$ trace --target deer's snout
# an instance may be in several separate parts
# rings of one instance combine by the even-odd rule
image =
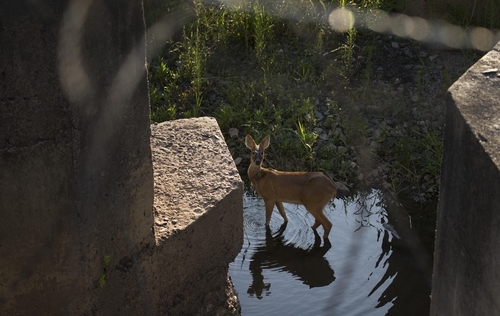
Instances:
[[[254,157],[254,161],[256,165],[260,165],[261,161],[261,155],[260,153],[256,153]]]

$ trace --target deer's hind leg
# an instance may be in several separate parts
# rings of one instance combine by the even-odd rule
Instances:
[[[320,220],[319,222],[318,219],[315,218],[315,222],[311,227],[312,229],[316,231],[316,230],[321,224]]]
[[[324,235],[323,237],[325,240],[328,239],[329,234],[331,229],[333,225],[332,224],[324,214],[321,210],[320,216],[321,218],[321,223],[323,227],[324,231]]]
[[[323,238],[328,240],[328,236],[332,227],[332,224],[324,214],[322,208],[314,208],[316,209],[309,208],[305,208],[313,215],[315,219],[315,223],[310,227],[314,230],[316,230],[320,225],[323,226],[324,231],[324,235]]]
[[[285,222],[289,222],[288,221],[286,214],[284,210],[284,207],[282,202],[276,202],[275,204],[279,211]]]

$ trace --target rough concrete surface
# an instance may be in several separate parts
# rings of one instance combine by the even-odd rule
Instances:
[[[153,155],[154,181],[155,196],[154,201],[156,248],[152,260],[152,273],[165,279],[154,287],[153,294],[159,306],[159,315],[216,315],[237,314],[240,307],[227,275],[228,266],[239,252],[243,241],[243,187],[241,179],[215,119],[204,117],[166,122],[152,126],[151,146]]]
[[[0,315],[180,315],[233,314],[238,312],[238,305],[227,274],[228,265],[238,253],[242,243],[242,184],[215,120],[206,118],[156,126],[153,141],[156,172],[154,178],[151,150],[151,135],[145,59],[145,28],[141,1],[100,0],[86,1],[0,1]],[[154,190],[158,194],[153,212]]]
[[[444,154],[442,164],[441,187],[438,215],[431,308],[431,316],[490,315],[500,315],[500,297],[497,292],[500,279],[500,213],[497,208],[500,203],[500,73],[500,42],[450,87],[447,97],[446,125]]]
[[[0,1],[0,272],[0,315],[85,315],[114,312],[124,305],[129,287],[141,288],[141,270],[132,270],[123,277],[114,268],[122,258],[139,248],[154,244],[152,204],[153,200],[153,182],[151,161],[148,96],[145,61],[144,25],[141,1],[95,1],[86,2],[66,1]],[[130,77],[119,76],[125,70]],[[144,307],[152,303],[143,300]]]

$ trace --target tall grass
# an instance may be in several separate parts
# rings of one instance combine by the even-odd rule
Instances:
[[[276,168],[290,170],[323,170],[344,181],[351,183],[357,182],[356,155],[371,143],[366,118],[352,101],[341,107],[338,103],[339,92],[351,99],[382,103],[387,112],[398,113],[400,105],[391,103],[389,98],[381,92],[371,89],[370,84],[375,75],[372,65],[376,51],[376,42],[372,33],[352,28],[343,33],[336,33],[324,23],[328,6],[355,6],[363,8],[395,8],[396,0],[322,1],[301,0],[276,2],[261,0],[253,0],[206,5],[200,2],[145,0],[146,24],[151,25],[160,17],[175,18],[177,12],[189,12],[193,18],[165,44],[164,48],[149,63],[149,79],[152,122],[158,122],[180,118],[208,115],[216,118],[226,138],[227,143],[234,157],[247,157],[247,150],[242,139],[248,132],[258,141],[268,134],[272,134],[272,145],[268,151],[268,162]],[[394,166],[389,181],[393,182],[395,191],[418,191],[424,182],[437,190],[443,137],[438,130],[423,135],[411,132],[402,135],[382,153],[372,149],[365,151],[370,159],[377,159]],[[228,128],[237,128],[240,133],[237,139],[229,139]],[[360,63],[353,57],[365,53],[364,67],[360,73]],[[363,83],[361,89],[351,87],[359,75]],[[498,5],[492,0],[486,0],[493,9]],[[417,74],[417,81],[424,75],[423,70]],[[362,47],[357,44],[361,41],[370,44]],[[327,134],[327,143],[319,137]]]

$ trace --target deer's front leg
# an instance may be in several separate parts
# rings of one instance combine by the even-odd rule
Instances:
[[[272,213],[273,212],[274,202],[272,201],[267,200],[266,202],[265,200],[266,214],[266,226],[268,226],[269,225]]]
[[[276,202],[275,204],[277,207],[280,213],[284,220],[284,222],[288,222],[288,220],[286,214],[284,210],[284,207],[282,202]]]

